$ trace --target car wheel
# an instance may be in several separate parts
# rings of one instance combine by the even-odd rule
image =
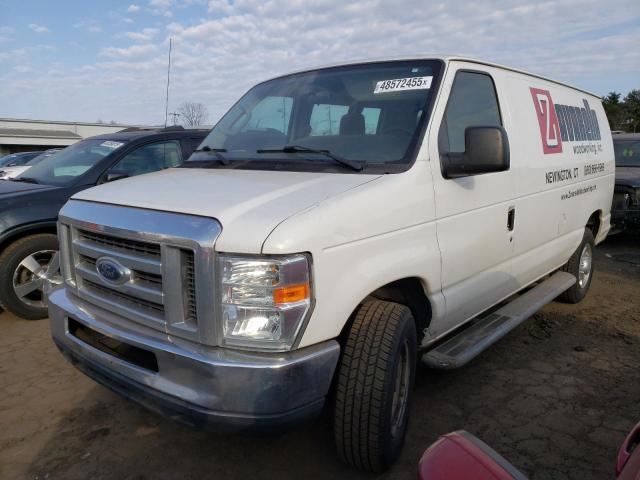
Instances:
[[[562,268],[562,270],[572,274],[576,277],[576,283],[570,288],[561,294],[557,299],[563,302],[574,304],[579,303],[586,295],[590,287],[593,275],[594,263],[594,250],[595,246],[593,234],[590,229],[586,228],[585,232],[581,243],[569,260]]]
[[[9,245],[0,256],[0,305],[6,310],[22,318],[32,320],[45,318],[47,314],[46,299],[43,291],[45,282],[59,275],[59,261],[57,236],[50,234],[36,234],[21,239]]]
[[[395,303],[376,300],[364,303],[359,310],[349,333],[340,362],[335,396],[334,435],[338,453],[343,461],[358,468],[374,472],[385,470],[398,458],[404,442],[416,370],[416,329],[413,317],[408,307]]]

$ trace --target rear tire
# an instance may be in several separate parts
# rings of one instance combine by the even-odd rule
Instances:
[[[346,342],[340,362],[336,390],[334,420],[334,436],[339,456],[345,462],[360,469],[377,472],[387,469],[398,457],[401,451],[406,431],[416,370],[416,331],[414,319],[408,307],[395,303],[376,300],[364,303],[357,313]]]
[[[591,230],[587,228],[585,232],[581,243],[569,260],[560,270],[570,273],[576,277],[576,283],[570,288],[561,294],[557,299],[562,302],[573,304],[579,303],[586,295],[590,287],[593,276],[594,264],[594,250],[595,246],[593,234]]]
[[[20,239],[9,245],[0,256],[0,306],[4,309],[23,319],[34,320],[47,317],[47,309],[43,293],[44,282],[53,275],[57,275],[59,270],[58,261],[58,244],[57,237],[52,234],[35,234]]]

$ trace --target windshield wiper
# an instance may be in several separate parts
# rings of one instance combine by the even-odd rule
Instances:
[[[224,165],[229,165],[230,161],[220,153],[223,152],[227,152],[227,150],[223,148],[217,148],[213,149],[206,145],[200,149],[195,150],[194,153],[199,152],[205,152],[214,155],[219,162]]]
[[[324,149],[316,149],[295,145],[287,145],[280,149],[259,149],[255,151],[258,153],[276,153],[280,152],[287,153],[314,153],[323,155],[333,160],[337,163],[343,166],[351,169],[355,171],[363,171],[363,165],[337,155],[332,153],[328,150]]]
[[[18,182],[30,183],[35,184],[39,184],[39,182],[37,179],[30,177],[15,177],[8,180],[10,180]]]

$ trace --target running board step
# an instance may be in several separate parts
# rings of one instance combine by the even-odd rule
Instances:
[[[573,285],[576,281],[576,277],[566,272],[558,272],[496,311],[476,322],[453,337],[424,354],[422,358],[423,363],[431,368],[446,369],[453,369],[463,366],[519,325],[546,304],[554,299]]]

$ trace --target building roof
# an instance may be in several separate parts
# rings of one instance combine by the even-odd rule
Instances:
[[[4,118],[0,118],[0,122],[11,122],[32,123],[55,124],[75,126],[88,126],[111,127],[118,127],[125,128],[133,126],[128,124],[112,123],[83,122],[71,121],[47,120],[28,119],[14,118],[6,118],[2,117]]]
[[[66,130],[57,130],[17,128],[0,128],[0,136],[12,137],[45,138],[68,139],[78,140],[82,138],[81,136],[73,132]]]

